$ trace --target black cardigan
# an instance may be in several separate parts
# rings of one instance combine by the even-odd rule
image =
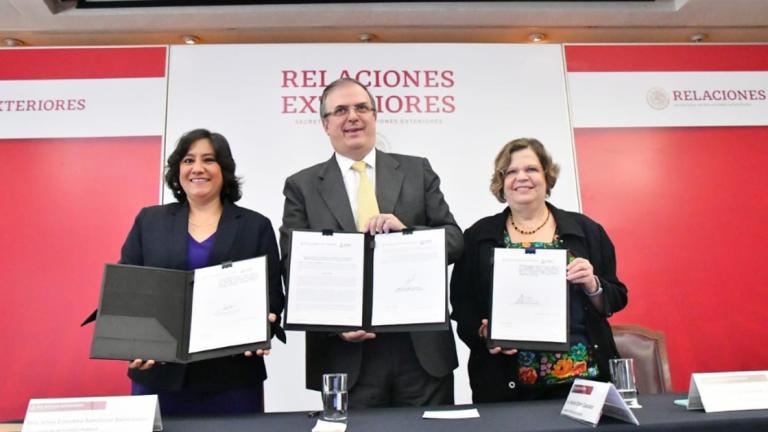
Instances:
[[[457,322],[457,331],[460,338],[471,350],[468,369],[474,402],[491,402],[517,399],[517,385],[516,357],[501,354],[491,355],[478,332],[482,319],[488,318],[490,309],[490,290],[492,279],[492,256],[494,247],[504,248],[503,235],[510,209],[506,208],[503,212],[481,219],[464,232],[464,254],[454,267],[451,286],[452,319]],[[582,214],[560,210],[548,203],[547,204],[557,224],[557,233],[566,248],[576,257],[582,257],[590,261],[603,289],[604,311],[598,311],[588,299],[585,303],[588,339],[599,366],[601,380],[609,380],[608,359],[619,357],[607,318],[627,305],[627,288],[616,276],[616,263],[614,247],[603,227]],[[576,290],[577,295],[586,295],[580,290]]]

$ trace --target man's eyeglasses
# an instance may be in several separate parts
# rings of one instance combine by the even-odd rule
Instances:
[[[336,107],[333,111],[324,113],[322,118],[326,118],[332,116],[339,118],[345,117],[353,110],[360,115],[364,115],[370,113],[374,111],[373,107],[366,103],[362,103],[351,106],[341,105]]]

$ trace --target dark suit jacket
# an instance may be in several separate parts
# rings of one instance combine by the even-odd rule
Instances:
[[[427,160],[423,158],[386,153],[376,150],[376,193],[380,212],[394,214],[407,227],[444,227],[446,231],[446,244],[449,263],[455,262],[460,257],[463,247],[463,238],[439,187],[440,181]],[[292,229],[327,229],[352,232],[357,231],[352,211],[338,164],[334,156],[329,160],[296,173],[287,179],[284,188],[285,203],[280,238],[284,271],[290,261],[290,233]],[[333,334],[314,332],[306,332],[306,385],[308,389],[321,390],[321,374],[331,372],[346,372],[349,376],[349,387],[353,386],[358,378],[362,356],[362,343],[348,343]],[[411,337],[418,360],[426,372],[435,377],[443,377],[452,372],[458,365],[454,341],[451,330],[431,332],[413,332]]]
[[[122,248],[120,263],[127,264],[187,270],[187,241],[189,208],[187,204],[174,203],[167,205],[148,207],[141,210]],[[234,261],[267,255],[268,265],[270,311],[280,316],[284,303],[284,297],[280,278],[279,257],[273,229],[269,220],[261,214],[229,203],[225,203],[208,265],[214,265],[227,261]],[[188,365],[174,364],[159,364],[146,371],[128,370],[130,378],[157,389],[170,390],[188,389],[193,390],[218,390],[252,386],[267,378],[263,359],[256,356],[249,358],[242,355],[195,362]]]
[[[451,282],[452,317],[457,323],[457,332],[460,338],[471,349],[468,368],[474,403],[514,400],[517,396],[517,356],[490,355],[484,341],[478,334],[481,320],[489,317],[493,248],[504,248],[503,235],[510,210],[508,206],[503,212],[481,219],[464,232],[465,246],[464,256],[455,265]],[[572,255],[588,259],[592,265],[603,289],[604,311],[597,310],[587,298],[582,289],[573,289],[570,294],[584,297],[586,326],[591,349],[597,360],[601,380],[609,380],[608,360],[618,355],[607,318],[627,305],[627,288],[616,276],[616,261],[614,247],[603,227],[582,214],[560,210],[547,204],[557,224],[557,234]]]

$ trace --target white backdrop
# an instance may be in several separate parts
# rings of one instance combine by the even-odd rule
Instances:
[[[564,209],[579,210],[579,201],[566,95],[562,49],[557,45],[445,44],[308,44],[300,45],[251,45],[173,46],[170,50],[166,153],[184,132],[201,126],[223,134],[232,146],[238,173],[244,180],[244,197],[239,204],[269,216],[276,230],[281,223],[283,199],[282,190],[285,178],[296,171],[328,159],[333,152],[317,116],[318,98],[324,85],[345,74],[360,78],[382,102],[378,119],[378,147],[386,151],[427,157],[442,180],[442,189],[460,226],[464,229],[483,216],[496,213],[503,207],[487,192],[495,155],[505,142],[518,137],[534,137],[543,141],[563,170],[550,201]],[[267,362],[266,411],[317,409],[321,405],[319,394],[304,390],[304,338],[302,332],[288,332],[288,345],[276,342]],[[457,338],[461,364],[456,373],[456,403],[471,401],[466,372],[467,350]],[[162,201],[172,202],[173,196],[166,190]]]

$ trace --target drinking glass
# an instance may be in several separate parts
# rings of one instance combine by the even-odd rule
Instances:
[[[618,359],[610,359],[609,363],[611,379],[619,394],[628,405],[637,405],[637,391],[635,382],[634,359],[630,358],[620,358]]]
[[[341,422],[347,419],[348,404],[347,373],[330,373],[323,375],[323,385],[322,389],[323,407],[323,419],[327,421],[334,421]]]

